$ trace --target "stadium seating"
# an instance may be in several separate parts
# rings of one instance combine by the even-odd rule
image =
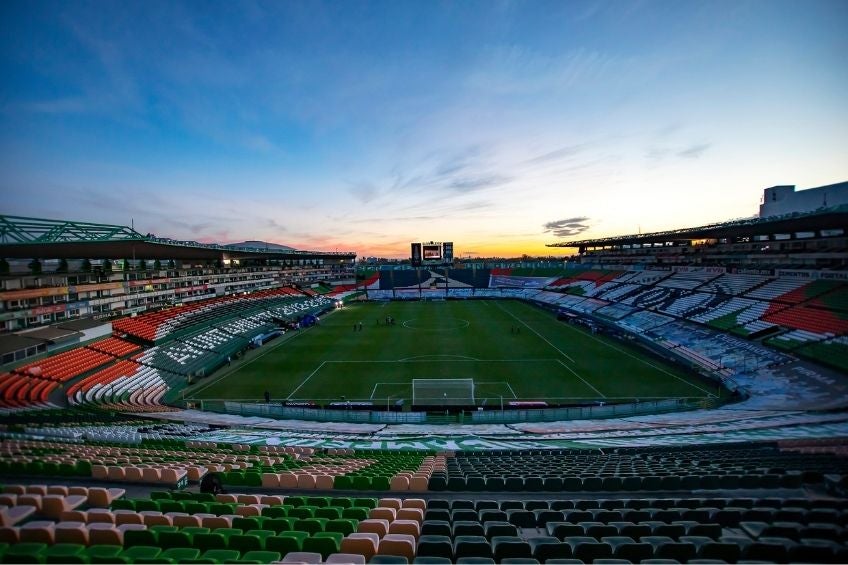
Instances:
[[[717,476],[701,470],[704,480],[716,482],[717,488],[692,497],[686,478],[645,475],[642,490],[618,494],[608,491],[600,498],[548,493],[531,498],[463,491],[448,498],[411,496],[395,493],[293,495],[273,488],[241,486],[224,495],[165,489],[153,482],[145,495],[127,496],[123,489],[71,486],[48,480],[39,484],[6,482],[0,495],[3,506],[0,527],[0,559],[15,562],[182,562],[205,559],[212,562],[360,563],[525,562],[556,563],[570,560],[648,562],[655,559],[694,563],[698,560],[838,563],[848,559],[848,502],[845,498],[797,496],[798,490],[775,490],[780,483],[756,484],[736,472],[737,466],[801,463],[811,446],[786,444],[785,449],[768,446],[705,450],[626,450],[617,454],[648,467],[689,460],[695,468],[705,457],[728,472]],[[593,459],[579,459],[578,452],[469,452],[446,457],[450,468],[499,462],[513,466],[513,484],[533,482],[532,465],[573,455],[581,468],[594,468]],[[749,490],[738,496],[724,492],[746,482]],[[596,483],[608,487],[619,483],[598,473]],[[821,469],[838,470],[820,457]],[[214,453],[221,447],[206,444],[201,447]],[[232,445],[231,453],[251,453]],[[809,470],[799,480],[817,475]]]
[[[122,358],[141,349],[141,346],[115,337],[111,337],[93,343],[87,346],[90,349],[111,355],[118,358]]]
[[[0,376],[0,409],[24,407],[49,407],[51,398],[60,383],[72,382],[63,393],[52,400],[59,401],[64,395],[72,405],[92,403],[105,408],[132,411],[164,411],[163,403],[187,384],[186,377],[192,375],[206,375],[226,363],[228,358],[245,349],[252,338],[275,329],[275,317],[287,318],[319,312],[332,302],[323,296],[307,297],[294,289],[280,288],[255,292],[249,295],[219,297],[137,317],[118,320],[113,324],[116,333],[159,344],[145,349],[141,345],[117,336],[104,339],[23,366]]]

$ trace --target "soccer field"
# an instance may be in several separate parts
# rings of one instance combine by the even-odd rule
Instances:
[[[185,399],[259,400],[267,390],[274,400],[312,400],[321,403],[346,400],[412,404],[414,379],[473,379],[473,400],[478,404],[495,404],[512,400],[542,400],[552,403],[672,398],[702,398],[719,394],[718,389],[629,345],[557,321],[554,314],[522,302],[511,300],[355,303],[322,318],[320,325],[271,343],[188,390]],[[430,387],[417,387],[419,403],[424,389],[428,395],[464,403],[470,392],[454,383],[429,383]],[[387,316],[395,319],[395,325],[386,325]]]

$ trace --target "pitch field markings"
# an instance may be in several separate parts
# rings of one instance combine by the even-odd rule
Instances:
[[[564,324],[568,329],[590,338],[610,348],[631,358],[639,361],[668,376],[670,376],[686,384],[703,392],[709,397],[715,397],[713,393],[693,383],[658,366],[645,359],[613,345],[590,334],[582,332],[572,327],[568,324]],[[574,360],[567,356],[549,341],[542,336],[523,321],[522,323],[541,338],[574,363]],[[522,321],[498,303],[498,307],[520,321]]]
[[[419,360],[458,360],[481,361],[475,358],[461,355],[437,354],[432,355],[426,355],[416,356],[400,359],[397,361],[402,362],[409,362]]]
[[[568,324],[564,325],[573,331],[578,332],[612,349],[629,357],[637,360],[648,366],[653,368],[668,376],[670,376],[695,388],[705,393],[708,397],[712,397],[716,396],[712,392],[701,387],[652,363],[647,360],[615,346],[590,334],[582,332],[572,327]]]
[[[285,399],[292,400],[295,394],[303,387],[318,373],[327,365],[332,364],[384,364],[407,363],[431,363],[435,361],[442,361],[464,363],[507,363],[558,362],[585,382],[581,377],[559,359],[550,358],[530,359],[478,359],[469,357],[449,355],[426,355],[396,360],[324,360],[291,391]],[[475,385],[497,384],[506,386],[515,399],[519,398],[508,381],[482,381],[477,384],[475,380]],[[370,399],[374,398],[379,385],[402,385],[411,386],[411,382],[376,382],[372,391]],[[586,383],[597,392],[603,396],[597,389]]]
[[[556,346],[543,336],[537,331],[530,326],[524,321],[519,318],[514,314],[505,309],[500,303],[496,303],[499,309],[508,314],[526,327],[559,353],[573,363],[576,362],[572,358]]]
[[[327,362],[328,361],[324,361],[297,386],[292,392],[288,395],[287,400],[291,400],[295,393],[301,388],[317,373],[322,369]]]
[[[509,390],[509,392],[516,401],[518,397],[508,381],[479,381],[474,380],[474,386],[477,391],[482,387],[496,385],[504,387]],[[412,386],[412,382],[381,382],[383,381],[375,383],[370,396],[369,400],[384,398],[381,396],[377,396],[377,391],[379,387],[394,386],[400,386],[408,389]],[[483,394],[482,397],[488,396],[488,394]]]
[[[579,379],[590,388],[603,398],[608,398],[602,393],[595,387],[560,359],[558,359],[559,363]]]
[[[371,393],[369,400],[374,400],[377,390],[379,386],[392,385],[403,385],[408,387],[412,384],[408,382],[377,382],[374,386]]]
[[[304,329],[299,330],[291,337],[282,339],[278,339],[273,343],[262,347],[264,350],[248,360],[244,361],[233,367],[229,367],[227,371],[207,382],[203,382],[200,386],[191,391],[191,395],[187,399],[191,400],[196,397],[195,395],[211,386],[216,384],[268,354],[271,353],[285,343],[287,343],[303,335],[317,326],[311,326]]]

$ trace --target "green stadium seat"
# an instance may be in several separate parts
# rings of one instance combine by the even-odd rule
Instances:
[[[343,509],[345,508],[349,508],[353,506],[353,501],[348,497],[332,497],[330,501],[330,506],[338,507]]]
[[[157,532],[152,529],[148,529],[144,530],[129,530],[124,533],[124,548],[131,548],[137,546],[158,546],[159,544]]]
[[[317,532],[314,536],[304,539],[303,544],[303,551],[308,552],[320,553],[325,560],[329,554],[340,552],[340,546],[344,535],[337,532]]]
[[[341,490],[351,490],[354,488],[353,483],[353,479],[351,476],[343,475],[339,475],[334,478],[333,488]]]
[[[328,520],[323,518],[308,518],[296,520],[293,526],[294,530],[307,532],[311,535],[325,531],[325,526]]]
[[[288,516],[293,518],[302,519],[314,518],[315,514],[316,508],[311,506],[299,506],[289,510]]]
[[[278,561],[282,558],[280,552],[270,551],[250,551],[242,555],[240,562],[242,563],[251,561],[266,564]]]
[[[250,530],[257,529],[261,529],[264,519],[259,519],[262,517],[247,517],[239,516],[241,517],[234,518],[232,522],[232,527],[241,529],[245,531]]]
[[[88,559],[85,553],[85,546],[81,544],[59,543],[46,548],[42,553],[46,563],[88,563]]]
[[[303,496],[296,495],[294,496],[289,496],[285,498],[285,504],[294,507],[298,507],[307,505],[307,497]]]
[[[390,477],[384,476],[377,476],[372,478],[371,487],[372,490],[381,491],[388,491],[390,488]]]
[[[123,551],[123,547],[115,545],[96,545],[88,547],[84,550],[84,554],[89,561],[94,564],[127,563],[129,560],[119,556]]]
[[[47,545],[43,543],[27,542],[11,545],[6,551],[3,556],[3,562],[10,563],[40,563],[44,562],[44,553],[47,549]]]
[[[306,532],[283,532],[281,535],[266,538],[265,543],[265,547],[267,551],[276,551],[284,555],[290,552],[302,551],[303,545],[303,541],[309,537]]]
[[[210,559],[218,563],[223,563],[229,561],[236,561],[239,559],[240,555],[239,551],[235,550],[221,549],[210,549],[203,552],[202,557],[206,559]]]
[[[325,524],[325,531],[330,532],[338,532],[347,535],[356,531],[358,520],[341,518],[330,520]]]
[[[159,505],[160,510],[162,513],[175,512],[184,512],[184,506],[182,502],[168,499],[170,500],[161,500],[157,501]]]
[[[265,549],[265,540],[256,535],[244,533],[246,534],[235,534],[228,537],[228,548],[237,550],[243,553],[249,551],[257,551]]]
[[[120,555],[130,560],[130,562],[135,562],[141,559],[152,559],[158,557],[162,552],[161,548],[154,546],[134,546],[124,550]]]
[[[288,508],[285,506],[267,506],[269,507],[262,508],[261,515],[267,518],[286,518],[288,515]]]
[[[306,498],[305,505],[313,506],[317,508],[322,508],[329,507],[331,498],[327,496],[310,496]]]
[[[158,535],[158,545],[164,549],[192,547],[192,536],[183,530],[184,531],[168,532],[160,532]]]
[[[354,476],[353,479],[352,488],[356,490],[373,490],[372,485],[372,478],[368,476]]]
[[[263,523],[263,529],[270,530],[276,532],[291,531],[296,520],[293,518],[267,518]]]
[[[126,510],[139,511],[136,507],[135,501],[131,499],[114,499],[110,505],[111,510]]]
[[[147,511],[161,511],[159,501],[147,499],[134,499],[134,510],[138,512]]]
[[[336,519],[341,518],[342,512],[343,509],[338,507],[328,507],[318,507],[315,512],[315,517],[317,518]]]
[[[181,563],[189,559],[197,559],[200,555],[200,550],[195,548],[184,547],[182,548],[171,548],[164,551],[159,557],[166,559],[171,559],[177,563]]]
[[[208,509],[207,503],[196,501],[184,501],[183,504],[185,513],[192,514],[208,513]]]
[[[203,551],[218,550],[223,550],[227,549],[227,537],[217,529],[209,533],[201,533],[193,535],[193,545]]]
[[[354,519],[359,521],[363,520],[368,519],[369,509],[364,507],[354,507],[350,508],[345,508],[342,513],[342,519]]]

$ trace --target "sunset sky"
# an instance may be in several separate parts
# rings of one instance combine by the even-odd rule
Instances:
[[[804,188],[848,180],[848,1],[532,1],[240,2],[41,2],[5,0],[0,7],[0,214],[125,224],[162,236],[225,243],[256,239],[307,249],[352,250],[362,255],[407,256],[411,240],[454,240],[457,255],[547,254],[546,242],[682,227],[756,214],[763,187],[789,183]]]

